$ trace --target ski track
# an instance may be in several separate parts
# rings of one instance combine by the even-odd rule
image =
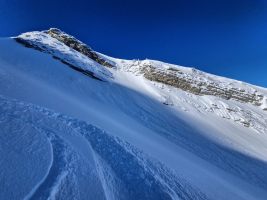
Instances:
[[[70,169],[69,170],[72,161],[68,157],[72,156],[70,151],[69,149],[59,137],[55,134],[45,130],[39,129],[36,127],[34,128],[37,128],[41,135],[42,134],[46,134],[48,139],[51,143],[53,151],[53,156],[52,165],[49,170],[48,174],[37,189],[30,193],[34,193],[27,199],[55,199],[56,194],[61,185],[71,172]],[[67,189],[71,191],[72,187]],[[71,193],[74,194],[74,191]]]
[[[105,194],[105,199],[109,200],[116,199],[151,199],[162,199],[166,200],[170,199],[199,200],[208,198],[196,188],[194,188],[185,180],[176,176],[172,171],[159,162],[150,158],[145,154],[130,144],[95,127],[84,122],[55,113],[40,107],[22,103],[14,100],[10,101],[0,96],[0,104],[2,115],[10,116],[21,119],[25,124],[30,124],[41,134],[45,135],[51,144],[53,155],[52,164],[47,175],[38,185],[34,190],[29,192],[25,199],[57,199],[63,192],[70,199],[80,199],[78,195],[83,191],[79,191],[79,182],[75,182],[76,173],[75,169],[78,169],[76,161],[81,158],[70,143],[61,138],[63,133],[59,131],[67,129],[71,130],[73,134],[80,134],[91,146],[94,152],[95,166],[97,169],[99,177],[102,183],[102,189]],[[51,124],[51,121],[55,123],[48,129],[46,124]],[[60,127],[61,129],[54,129]]]

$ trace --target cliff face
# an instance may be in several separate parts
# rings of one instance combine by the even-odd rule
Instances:
[[[90,47],[78,40],[74,37],[67,34],[58,29],[54,28],[52,28],[44,32],[48,34],[52,37],[58,40],[66,45],[71,48],[75,50],[92,59],[98,63],[106,67],[112,68],[115,67],[113,64],[104,59],[90,48]]]
[[[141,66],[141,71],[144,75],[144,77],[150,80],[166,84],[198,95],[211,95],[220,97],[226,99],[233,99],[238,101],[247,103],[251,103],[255,105],[260,106],[263,99],[263,95],[257,92],[257,90],[250,92],[240,88],[230,87],[224,87],[217,83],[212,81],[202,80],[197,77],[198,71],[193,69],[191,74],[187,74],[183,72],[178,69],[170,68],[166,70],[161,70],[152,65],[145,64]]]
[[[214,75],[200,71],[194,68],[186,67],[175,65],[153,60],[140,60],[119,60],[122,69],[126,71],[132,72],[143,76],[148,80],[160,83],[174,87],[193,94],[201,96],[208,95],[222,98],[228,100],[234,100],[243,103],[248,103],[256,106],[260,106],[263,110],[267,111],[267,102],[266,89],[255,86],[250,84],[235,80]]]

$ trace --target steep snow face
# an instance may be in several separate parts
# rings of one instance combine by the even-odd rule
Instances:
[[[266,111],[250,102],[246,103],[232,98],[228,99],[212,95],[198,95],[167,84],[149,80],[143,75],[142,66],[151,63],[162,71],[166,71],[167,66],[177,68],[185,74],[194,73],[192,69],[162,63],[155,61],[130,61],[115,59],[99,54],[102,58],[115,64],[115,68],[106,68],[93,60],[43,32],[32,32],[29,37],[20,36],[26,43],[39,48],[26,48],[13,39],[0,39],[0,127],[2,131],[0,135],[0,185],[4,188],[0,195],[0,199],[171,199],[260,199],[265,200],[267,195],[267,152]],[[202,73],[198,74],[219,83],[230,83],[247,91],[258,92],[266,96],[266,89]],[[55,51],[57,57],[76,66],[92,72],[103,81],[87,76],[52,57]],[[92,64],[87,66],[86,61]],[[85,66],[80,66],[80,61]]]

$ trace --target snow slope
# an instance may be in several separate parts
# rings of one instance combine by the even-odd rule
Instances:
[[[264,109],[264,103],[260,106],[210,95],[198,95],[161,83],[148,80],[140,73],[138,61],[129,61],[111,58],[101,54],[103,58],[116,63],[117,68],[107,68],[56,40],[41,32],[32,32],[21,35],[43,49],[27,48],[11,38],[0,40],[0,154],[0,182],[1,188],[0,199],[217,199],[267,199],[267,113]],[[257,91],[267,97],[266,89],[211,75],[203,74],[220,83],[229,83],[246,91]],[[70,67],[60,59],[78,67],[92,72],[96,79]],[[152,61],[143,62],[156,62],[161,71],[169,65]],[[185,72],[190,73],[192,69],[174,66]],[[54,60],[55,55],[59,58]]]

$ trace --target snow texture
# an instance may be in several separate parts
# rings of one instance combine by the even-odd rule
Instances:
[[[229,79],[212,75],[193,69],[149,60],[141,61],[131,61],[112,58],[98,53],[103,59],[116,64],[116,68],[106,68],[43,32],[31,32],[18,36],[37,48],[26,48],[13,38],[0,39],[0,183],[1,189],[0,200],[19,199],[105,199],[109,200],[124,199],[214,199],[218,200],[231,199],[239,200],[267,199],[267,134],[266,89]],[[160,71],[176,68],[183,72],[183,75],[197,82],[202,81],[215,83],[223,88],[228,87],[238,88],[246,93],[262,95],[261,106],[211,95],[197,95],[166,84],[148,80],[143,76],[142,67],[151,63]],[[86,76],[78,71],[68,67],[65,63],[51,57],[51,55],[92,73],[102,81]]]

